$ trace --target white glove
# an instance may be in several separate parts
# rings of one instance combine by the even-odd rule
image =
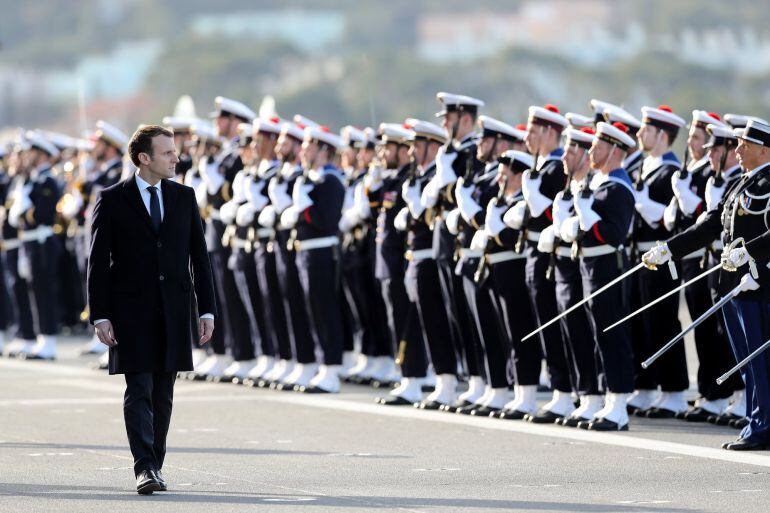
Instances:
[[[8,213],[8,219],[10,225],[18,228],[20,219],[25,213],[28,210],[32,207],[32,203],[28,193],[31,191],[31,186],[26,186],[26,185],[16,190],[20,191],[15,196],[11,207]]]
[[[306,184],[301,180],[297,180],[293,188],[292,199],[293,204],[300,213],[314,204],[313,200],[309,196],[310,191],[312,191],[314,187],[312,183]]]
[[[663,216],[666,206],[650,199],[648,186],[645,184],[642,190],[636,192],[636,199],[635,208],[647,224],[654,228],[657,228]]]
[[[275,226],[277,215],[277,213],[273,205],[267,205],[260,213],[258,219],[258,223],[262,226],[268,228],[272,228]]]
[[[522,200],[518,202],[504,214],[503,219],[504,223],[509,227],[518,230],[522,227],[527,210],[528,209],[527,202]]]
[[[677,213],[679,210],[679,205],[678,200],[674,197],[664,211],[663,218],[664,227],[671,232],[674,229],[676,221]]]
[[[440,189],[437,178],[433,177],[423,189],[420,200],[421,205],[425,208],[430,208],[434,207],[437,202],[440,193]]]
[[[530,213],[533,218],[539,217],[548,207],[552,205],[552,201],[541,193],[539,189],[542,182],[542,176],[538,175],[538,178],[531,178],[531,170],[527,170],[523,175],[522,190],[524,197],[529,207]]]
[[[642,255],[642,262],[648,266],[658,266],[666,263],[671,260],[671,253],[666,243],[658,244]]]
[[[509,207],[504,203],[498,206],[496,200],[491,200],[487,206],[485,220],[485,229],[490,237],[496,237],[506,226],[502,218],[503,215]]]
[[[756,290],[759,288],[758,282],[752,277],[750,273],[746,273],[741,279],[740,284],[740,288],[738,293]]]
[[[579,218],[577,216],[573,216],[564,221],[561,226],[561,240],[567,243],[572,243],[577,237],[579,232],[580,224]]]
[[[446,226],[448,231],[453,235],[457,235],[459,232],[459,227],[460,213],[459,209],[454,209],[447,214],[445,221]]]
[[[251,176],[247,176],[245,171],[241,169],[235,176],[232,183],[232,200],[239,204],[240,204],[247,200],[246,191],[253,179]]]
[[[18,252],[17,263],[17,269],[19,277],[23,279],[28,281],[32,279],[31,262],[28,256],[26,251],[22,249]]]
[[[436,180],[439,191],[444,187],[457,181],[457,177],[453,168],[453,164],[459,154],[455,151],[446,154],[446,149],[442,146],[438,151],[436,155],[436,165],[437,171],[434,179]]]
[[[678,173],[674,173],[671,178],[673,191],[681,210],[685,215],[689,216],[693,214],[701,202],[701,200],[690,188],[692,177],[688,172],[685,178],[678,178]]]
[[[248,202],[238,207],[235,220],[237,225],[243,227],[250,226],[254,219],[256,213],[256,209],[252,203]]]
[[[716,186],[714,183],[714,177],[710,177],[707,182],[705,190],[705,196],[707,211],[713,210],[717,208],[723,197],[726,189],[726,182],[723,181],[722,186]]]
[[[560,224],[572,215],[573,201],[563,199],[563,191],[560,191],[555,198],[553,204],[553,224],[555,233],[560,233]]]
[[[371,208],[368,196],[365,192],[365,188],[361,182],[356,187],[354,193],[354,205],[353,209],[356,213],[356,217],[361,221],[367,219],[371,216]]]
[[[726,255],[727,259],[732,266],[736,268],[740,267],[749,262],[750,256],[747,250],[743,247],[739,247],[733,249]]]
[[[457,204],[462,216],[466,222],[470,224],[475,215],[482,210],[481,206],[475,201],[472,196],[475,189],[473,185],[465,187],[464,182],[464,178],[457,179],[457,186],[455,189],[455,197]]]
[[[343,212],[339,222],[338,227],[341,232],[346,233],[350,232],[360,221],[357,216],[356,208],[349,208]]]
[[[198,207],[202,209],[206,207],[208,203],[208,191],[207,186],[202,180],[195,189],[195,194],[196,200]]]
[[[489,235],[485,229],[481,229],[475,232],[470,245],[470,249],[472,250],[485,251]]]
[[[537,248],[541,253],[549,253],[553,252],[555,244],[555,229],[554,225],[550,225],[541,231],[538,241]]]
[[[270,180],[267,189],[268,195],[273,206],[277,213],[280,213],[292,204],[292,199],[288,192],[288,184],[285,180],[280,182],[274,178]]]
[[[222,205],[220,208],[220,214],[221,220],[223,224],[232,224],[235,220],[236,214],[239,206],[234,200],[230,200]]]
[[[580,195],[576,195],[574,198],[574,204],[576,213],[580,223],[580,229],[584,231],[590,230],[601,218],[592,208],[594,200],[593,195],[585,198]]]
[[[367,190],[372,191],[376,191],[382,186],[383,182],[382,178],[383,170],[382,166],[375,165],[371,165],[363,181],[364,186]]]
[[[409,179],[403,183],[401,192],[410,213],[416,219],[424,212],[425,208],[421,203],[421,196],[420,185],[415,180],[415,183],[411,185]]]
[[[404,207],[397,213],[394,219],[394,226],[397,231],[403,232],[407,230],[408,226],[409,208]]]
[[[287,229],[293,228],[297,223],[299,216],[300,212],[294,204],[284,210],[281,216],[280,220],[281,226]]]
[[[210,162],[210,158],[202,158],[199,162],[198,170],[203,181],[206,185],[209,194],[215,194],[222,186],[226,178],[220,173],[218,164],[214,161]]]

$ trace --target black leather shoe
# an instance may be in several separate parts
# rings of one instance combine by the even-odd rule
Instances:
[[[590,420],[582,420],[578,421],[577,428],[585,430],[588,430],[591,424],[594,420]]]
[[[45,357],[39,355],[33,354],[29,354],[21,353],[19,356],[20,358],[25,360],[48,361],[55,361],[57,357],[53,356]]]
[[[414,401],[410,401],[400,396],[394,395],[389,396],[377,398],[376,403],[386,406],[398,406],[413,405]]]
[[[746,440],[739,440],[722,445],[724,449],[736,451],[753,451],[766,450],[770,449],[770,445],[766,443],[754,442]]]
[[[652,419],[668,419],[675,418],[677,412],[663,408],[655,407],[648,410],[645,416]]]
[[[684,413],[683,419],[689,422],[704,422],[708,421],[709,416],[710,418],[714,414],[700,407],[696,407],[691,409]]]
[[[627,423],[621,426],[619,426],[616,422],[603,418],[599,419],[595,419],[589,423],[586,429],[590,430],[601,431],[628,431],[628,425]]]
[[[160,486],[160,490],[158,491],[167,491],[167,484],[163,478],[162,474],[160,470],[156,470],[154,473],[156,480],[159,482]]]
[[[471,415],[471,412],[475,409],[477,409],[481,407],[481,405],[474,403],[471,404],[459,407],[454,408],[454,413],[465,415]]]
[[[748,418],[742,417],[729,421],[729,426],[734,428],[737,429],[742,429],[747,426],[749,422]]]
[[[548,410],[541,410],[533,414],[529,415],[523,419],[531,423],[542,424],[554,424],[558,418],[559,420],[564,416],[555,413]]]
[[[589,422],[592,420],[577,416],[569,416],[556,421],[556,424],[561,425],[567,427],[573,427],[573,428],[577,427],[580,422]]]
[[[137,476],[136,486],[138,494],[145,495],[149,495],[156,491],[161,491],[161,485],[153,470],[146,470],[140,472]]]
[[[485,406],[478,406],[470,411],[470,416],[483,417],[489,417],[494,415],[500,412],[500,410],[496,408],[492,408],[488,406],[484,405]]]
[[[524,412],[517,410],[505,410],[505,409],[500,412],[499,417],[500,419],[509,420],[523,420],[528,414]]]
[[[729,426],[731,421],[741,418],[736,415],[730,414],[723,414],[721,415],[716,415],[709,417],[708,422],[716,425],[725,426]]]
[[[428,410],[440,410],[444,406],[448,406],[436,401],[422,401],[418,403],[414,403],[414,406],[419,409]]]
[[[334,393],[330,391],[318,386],[308,385],[306,386],[296,386],[294,390],[301,393],[310,394],[327,394]]]
[[[465,400],[451,405],[446,404],[439,408],[440,411],[451,413],[456,413],[458,409],[464,408],[470,406],[475,405],[475,404]]]

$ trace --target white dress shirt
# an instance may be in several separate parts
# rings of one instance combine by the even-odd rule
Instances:
[[[153,186],[141,178],[138,173],[135,174],[135,178],[140,194],[141,198],[148,213],[151,215],[150,204],[151,198],[151,194],[148,188]],[[155,186],[157,193],[160,206],[161,220],[164,218],[164,209],[161,182],[160,180]],[[214,315],[210,313],[207,313],[200,316],[200,319],[214,319]],[[99,319],[93,322],[96,325],[109,319]]]

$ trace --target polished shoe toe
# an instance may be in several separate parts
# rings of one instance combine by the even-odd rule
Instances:
[[[140,472],[137,476],[136,488],[139,495],[149,495],[156,491],[161,491],[161,485],[153,470],[146,470]]]
[[[500,411],[499,409],[484,405],[485,406],[479,406],[471,410],[470,413],[471,416],[482,417],[488,417],[493,415]]]
[[[655,407],[648,410],[645,416],[652,419],[667,419],[676,418],[677,412],[664,408]]]
[[[595,419],[596,420],[591,421],[587,427],[588,430],[601,431],[628,431],[628,425],[627,423],[621,426],[617,423],[613,421],[609,420],[605,418]]]
[[[502,410],[499,415],[499,419],[510,420],[522,420],[528,415],[526,412],[522,412],[518,410]]]
[[[395,395],[397,396],[379,397],[377,403],[386,406],[394,406],[411,405],[415,403],[406,399],[400,396]]]
[[[167,491],[168,489],[166,481],[164,479],[162,474],[160,470],[156,470],[154,473],[155,477],[158,482],[160,486],[160,490],[158,491]]]
[[[528,415],[525,419],[526,421],[537,424],[552,424],[556,422],[556,420],[561,419],[564,415],[560,415],[548,410],[541,410],[534,414]]]
[[[734,451],[753,451],[766,450],[770,449],[770,444],[759,442],[755,442],[747,440],[738,440],[724,445],[723,444],[723,448]]]

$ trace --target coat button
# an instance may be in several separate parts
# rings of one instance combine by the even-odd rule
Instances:
[[[160,281],[164,281],[164,279],[165,279],[163,275],[160,275],[159,278]]]
[[[162,242],[158,241],[157,243],[157,247],[160,248],[162,247]]]

